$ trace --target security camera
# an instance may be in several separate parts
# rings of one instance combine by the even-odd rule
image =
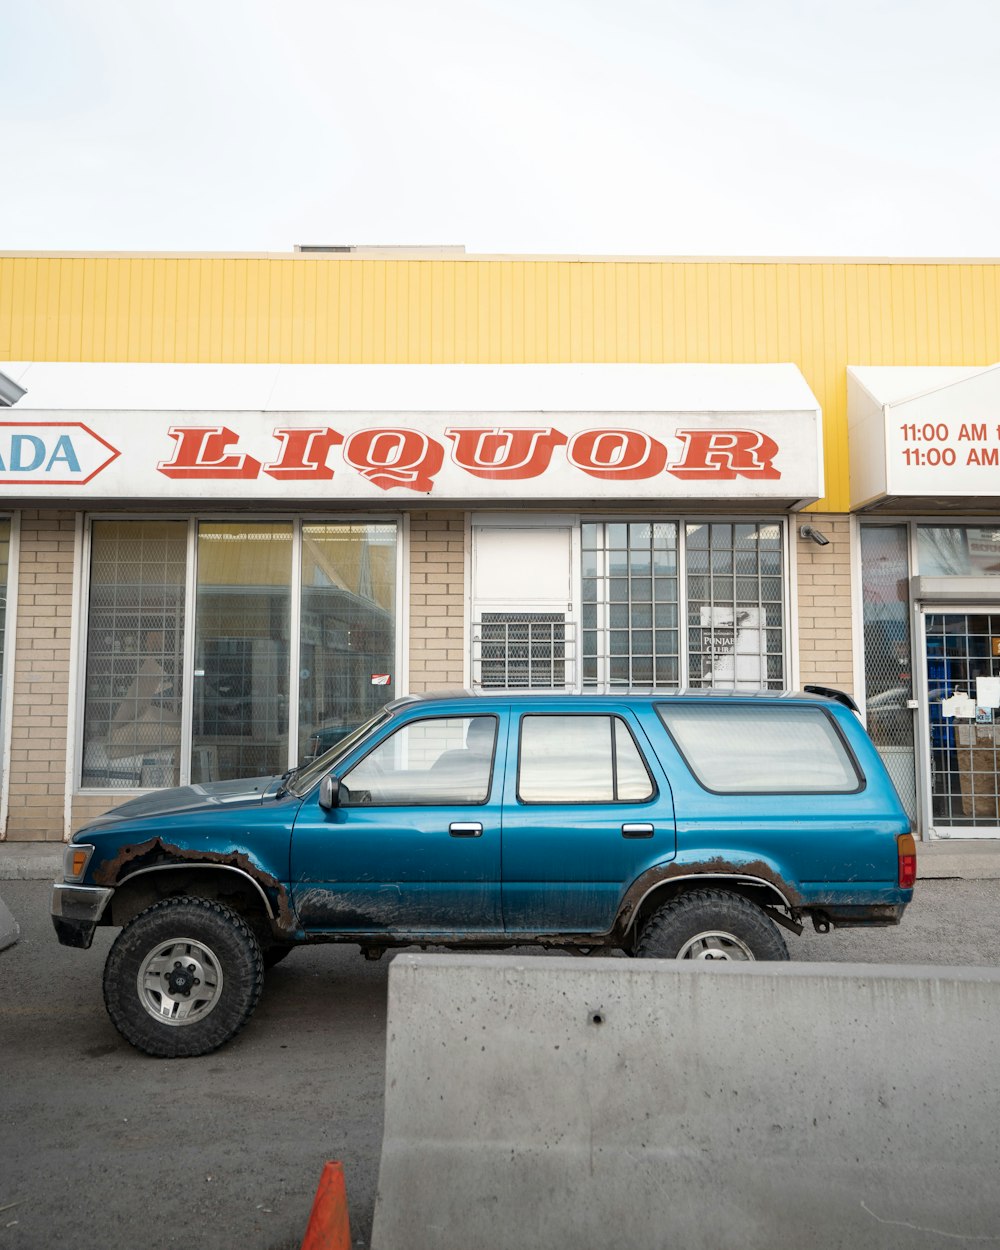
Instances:
[[[24,388],[0,371],[0,406],[14,406],[26,392]]]
[[[815,527],[811,525],[802,525],[799,529],[799,536],[803,539],[808,539],[821,546],[829,545],[831,540],[824,534]]]

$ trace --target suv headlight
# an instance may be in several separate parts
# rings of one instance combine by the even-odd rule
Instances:
[[[79,882],[83,877],[95,849],[93,844],[69,844],[64,853],[64,882]]]

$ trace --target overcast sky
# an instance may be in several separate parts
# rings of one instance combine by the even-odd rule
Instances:
[[[0,0],[0,148],[4,164],[0,209],[0,250],[51,249],[289,251],[294,243],[463,244],[471,252],[703,255],[1000,256],[1000,4],[989,0],[401,0]]]

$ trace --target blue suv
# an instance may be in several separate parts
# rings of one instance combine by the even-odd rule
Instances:
[[[368,959],[409,944],[491,948],[527,944],[656,958],[717,960],[788,959],[783,929],[799,934],[807,917],[821,933],[833,926],[897,924],[912,894],[917,862],[908,818],[848,696],[814,687],[795,695],[719,692],[614,696],[498,694],[403,698],[388,706],[317,759],[280,777],[194,785],[137,797],[80,829],[67,849],[64,878],[53,886],[53,920],[61,943],[87,948],[98,924],[122,927],[105,964],[104,996],[113,1023],[134,1046],[158,1056],[207,1054],[230,1038],[248,1021],[261,993],[264,970],[304,942],[357,943]]]

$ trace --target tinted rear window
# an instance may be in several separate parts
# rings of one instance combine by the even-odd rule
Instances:
[[[698,781],[707,789],[719,793],[844,793],[859,790],[863,782],[853,758],[831,716],[824,709],[805,706],[755,706],[744,704],[681,704],[657,706],[657,711]]]

